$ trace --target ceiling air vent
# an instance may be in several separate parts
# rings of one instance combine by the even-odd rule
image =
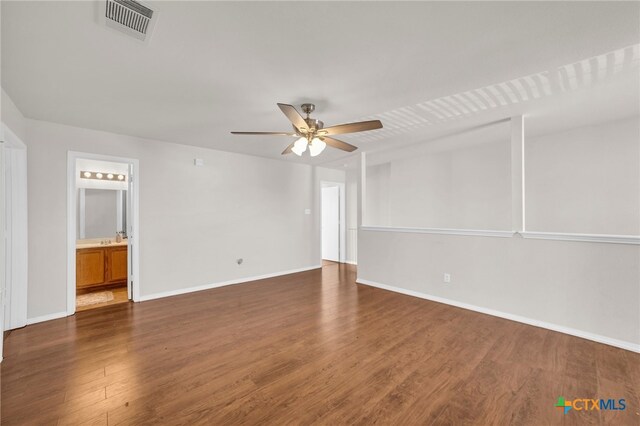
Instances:
[[[106,26],[117,30],[143,41],[148,41],[150,37],[157,15],[153,10],[134,0],[107,0],[102,5],[103,9],[101,14]]]

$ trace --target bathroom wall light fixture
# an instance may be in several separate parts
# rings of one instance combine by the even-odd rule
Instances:
[[[116,179],[119,181],[126,181],[126,176],[122,174],[116,174],[118,175],[112,173],[104,174],[100,172],[88,171],[80,171],[80,177],[84,179],[110,180],[115,181]]]

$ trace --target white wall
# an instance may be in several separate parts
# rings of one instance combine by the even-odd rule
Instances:
[[[398,290],[467,306],[628,348],[640,351],[640,245],[597,242],[562,241],[524,239],[518,235],[509,238],[463,235],[449,235],[364,229],[358,235],[358,278],[359,282],[390,286]],[[536,226],[535,230],[562,232],[591,232],[638,235],[640,223],[640,140],[637,136],[638,117],[531,139],[526,139],[526,209],[528,226]],[[422,191],[421,183],[417,181],[409,190]],[[367,173],[367,208],[371,182]],[[444,273],[451,274],[451,283],[444,283]]]
[[[315,266],[319,260],[319,242],[314,237],[315,215],[305,215],[304,210],[313,206],[313,174],[310,166],[169,143],[160,142],[38,121],[29,120],[27,141],[29,166],[29,284],[28,313],[30,318],[66,311],[66,188],[67,152],[71,150],[140,159],[140,270],[141,296],[145,296],[230,280]],[[205,167],[194,167],[193,158],[204,158]],[[244,258],[242,266],[235,263],[238,258]]]
[[[640,345],[640,247],[630,245],[523,239],[519,237],[505,238],[365,231],[359,232],[358,279],[371,281],[549,323]],[[443,273],[451,274],[451,284],[443,283]]]
[[[367,205],[364,225],[412,228],[431,228],[505,230],[511,229],[510,139],[508,126],[500,123],[493,132],[501,135],[488,140],[482,131],[471,131],[446,140],[450,147],[433,149],[438,143],[431,142],[423,145],[424,150],[409,149],[404,156],[396,150],[390,152],[391,159],[386,162],[367,167],[366,201]],[[384,158],[384,154],[375,155]]]
[[[390,201],[391,163],[388,162],[372,166],[366,168],[366,201],[364,223],[365,225],[388,226],[391,224],[391,217],[390,210],[391,206]]]
[[[528,139],[526,145],[526,221],[527,230],[534,231],[624,235],[640,235],[640,142],[640,120],[637,116],[600,125],[584,127]]]

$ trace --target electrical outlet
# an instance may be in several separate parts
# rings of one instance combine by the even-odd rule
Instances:
[[[443,282],[446,283],[450,283],[451,281],[451,275],[448,273],[444,273]]]

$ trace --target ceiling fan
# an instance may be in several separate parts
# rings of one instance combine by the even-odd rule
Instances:
[[[373,130],[382,128],[383,126],[379,120],[365,121],[352,123],[342,124],[325,128],[323,122],[319,120],[308,117],[316,109],[314,104],[306,103],[301,105],[302,111],[307,115],[304,119],[297,110],[291,105],[279,103],[277,105],[291,122],[293,126],[293,132],[240,132],[232,131],[231,134],[242,135],[276,135],[297,137],[298,139],[287,146],[282,155],[293,153],[300,156],[309,148],[309,152],[311,156],[317,156],[324,150],[327,145],[349,152],[356,150],[356,146],[350,144],[331,137],[337,134],[343,134]]]

